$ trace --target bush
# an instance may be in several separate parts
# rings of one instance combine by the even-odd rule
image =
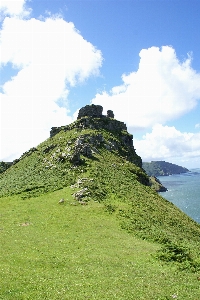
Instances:
[[[200,262],[192,258],[189,248],[181,244],[169,243],[165,244],[160,250],[157,251],[157,258],[158,258],[163,261],[169,262],[173,262],[178,263],[178,266],[180,270],[188,270],[194,272],[196,272],[200,270]]]
[[[179,262],[181,263],[185,261],[192,261],[188,248],[183,245],[179,244],[171,243],[166,243],[158,252],[158,258],[164,261],[168,261]]]

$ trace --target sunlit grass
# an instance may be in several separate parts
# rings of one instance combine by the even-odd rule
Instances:
[[[52,138],[47,140],[24,154],[20,160],[0,175],[0,241],[1,267],[0,300],[42,299],[55,300],[63,299],[138,299],[159,300],[176,298],[186,300],[199,298],[200,256],[200,226],[171,203],[160,196],[148,186],[149,178],[139,166],[140,160],[133,148],[126,147],[121,141],[119,132],[109,132],[105,130],[79,129],[73,127],[66,131],[62,130]],[[84,144],[91,142],[94,152],[91,157],[80,155],[79,163],[73,163],[73,155],[76,154],[75,141],[84,134]],[[75,199],[72,194],[84,188],[88,192],[80,199]],[[108,152],[110,140],[114,141],[117,147]],[[63,204],[58,204],[61,198],[65,200]],[[101,142],[97,139],[100,133],[102,137]]]
[[[195,273],[180,271],[172,264],[163,263],[155,258],[157,251],[161,247],[157,244],[141,240],[121,228],[115,214],[110,214],[102,203],[92,201],[87,205],[77,205],[71,195],[71,189],[67,188],[62,190],[35,198],[23,200],[16,196],[1,199],[1,282],[0,299],[127,299],[173,299],[172,295],[177,295],[179,299],[198,299],[199,291],[199,282]],[[57,204],[61,197],[65,199],[64,204]]]

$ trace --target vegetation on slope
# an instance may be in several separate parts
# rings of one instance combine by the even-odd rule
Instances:
[[[166,192],[167,190],[167,188],[163,186],[163,185],[160,181],[159,179],[154,176],[150,176],[149,179],[150,185],[155,191],[160,192]]]
[[[63,299],[63,295],[71,299],[114,299],[170,299],[172,290],[164,284],[156,289],[156,297],[150,287],[152,280],[148,279],[155,270],[155,281],[152,285],[155,289],[155,282],[162,282],[158,278],[162,268],[173,274],[174,283],[177,282],[174,274],[177,270],[199,272],[200,266],[199,256],[200,226],[177,208],[171,203],[164,199],[149,187],[149,178],[140,166],[140,160],[133,147],[129,147],[123,142],[122,135],[127,136],[126,132],[101,129],[79,128],[80,123],[76,122],[69,129],[64,128],[55,135],[27,152],[0,176],[0,193],[2,202],[4,206],[2,230],[5,256],[3,271],[7,279],[11,273],[13,278],[18,271],[20,279],[13,283],[9,294],[8,289],[10,282],[6,282],[3,299],[48,299],[51,293],[51,299]],[[29,263],[32,270],[36,270],[34,274],[28,276],[29,283],[27,294],[20,296],[20,292],[25,293],[26,277],[21,270],[20,265],[29,273]],[[134,296],[130,289],[131,273],[139,286]],[[121,240],[127,240],[128,248],[116,247]],[[105,232],[95,226],[100,223],[107,228],[111,225],[111,229]],[[115,281],[111,290],[109,275],[105,277],[106,272],[115,274],[110,278]],[[141,271],[148,283],[144,288],[141,284]],[[58,196],[65,199],[64,205],[58,205]],[[142,253],[142,248],[147,249],[148,259]],[[182,299],[191,299],[185,297],[187,289],[183,289]],[[11,259],[15,261],[13,268],[8,267]],[[140,245],[136,254],[133,243]],[[144,271],[143,263],[148,265],[149,260],[149,269]],[[125,231],[119,231],[118,223]],[[56,291],[52,292],[50,281]],[[22,282],[20,288],[17,288],[20,280]],[[96,286],[94,294],[91,286]],[[104,297],[100,290],[106,291]],[[141,263],[136,262],[136,256]],[[32,288],[30,283],[35,283]],[[77,296],[71,297],[72,293]],[[115,233],[117,237],[113,240]],[[135,289],[132,282],[131,287]],[[198,285],[194,284],[196,290]]]
[[[2,173],[6,171],[12,164],[13,163],[9,163],[7,162],[1,161],[0,164],[0,173]]]
[[[76,127],[69,130],[62,130],[53,137],[48,139],[37,147],[31,149],[27,152],[11,167],[2,174],[0,180],[0,195],[3,196],[18,194],[23,198],[36,196],[68,186],[73,186],[76,190],[75,199],[86,202],[93,200],[100,202],[102,201],[109,207],[113,207],[113,211],[117,210],[122,220],[123,227],[134,232],[142,238],[154,240],[162,242],[165,241],[187,240],[190,236],[191,230],[193,233],[193,238],[194,242],[200,241],[199,236],[199,226],[180,211],[172,204],[158,195],[149,186],[149,178],[142,169],[131,162],[137,159],[137,155],[134,150],[127,147],[123,144],[119,138],[119,132],[109,132],[108,130],[78,129]]]
[[[190,171],[186,168],[179,166],[178,165],[163,161],[154,161],[150,162],[143,162],[142,165],[143,168],[149,176],[166,176],[174,174],[179,174],[188,172]]]
[[[51,191],[57,190],[75,183],[79,175],[86,173],[93,166],[93,162],[98,161],[102,157],[101,150],[112,151],[114,156],[120,158],[120,162],[123,163],[128,160],[136,162],[141,160],[134,150],[122,144],[118,132],[111,132],[103,130],[95,130],[89,129],[81,130],[72,127],[72,129],[67,131],[62,130],[58,134],[42,143],[36,148],[32,148],[21,156],[19,160],[14,161],[14,165],[0,176],[0,196],[19,194],[25,197],[28,196],[36,196]],[[147,177],[143,171],[135,165],[131,164],[132,171],[129,172],[135,175],[136,178],[147,183],[148,181]],[[89,146],[92,152],[91,155],[81,153],[77,143],[83,140],[83,148]],[[80,159],[76,158],[80,155]]]
[[[0,299],[6,300],[41,299],[61,300],[65,299],[80,300],[84,299],[99,300],[127,299],[140,300],[146,299],[151,300],[172,299],[193,300],[199,297],[199,274],[190,272],[186,269],[181,271],[177,267],[178,263],[173,260],[169,262],[161,261],[156,258],[161,250],[159,244],[146,241],[138,238],[119,227],[116,211],[111,213],[109,206],[105,206],[103,202],[90,201],[87,205],[81,205],[73,199],[71,193],[72,189],[68,187],[57,191],[33,198],[22,199],[16,196],[1,198],[1,216],[0,223],[1,245],[0,249],[1,261],[0,290]],[[62,204],[58,203],[61,198],[66,201]]]

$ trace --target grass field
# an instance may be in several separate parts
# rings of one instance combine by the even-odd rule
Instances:
[[[198,300],[200,296],[200,282],[198,278],[200,274],[186,270],[179,270],[176,263],[162,261],[156,258],[157,251],[161,248],[160,244],[146,241],[138,238],[120,227],[120,220],[115,213],[110,213],[104,204],[92,201],[85,205],[77,204],[72,197],[70,187],[41,196],[37,198],[21,199],[18,195],[1,199],[1,222],[0,226],[1,244],[1,267],[0,300],[42,299],[128,299],[162,300],[166,299]],[[62,204],[57,203],[62,197],[66,201]]]
[[[1,259],[0,300],[66,300],[97,299],[101,300],[128,299],[162,300],[167,299],[200,300],[200,226],[171,203],[160,196],[149,186],[149,178],[141,167],[141,159],[130,144],[131,136],[125,131],[118,128],[108,130],[106,126],[116,122],[108,118],[85,120],[89,127],[80,127],[82,120],[77,121],[61,130],[54,136],[26,152],[7,169],[0,171],[0,251]],[[65,202],[61,204],[57,203],[63,198]]]

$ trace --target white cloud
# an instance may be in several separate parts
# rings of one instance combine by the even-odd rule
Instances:
[[[196,124],[195,125],[196,130],[197,129],[200,128],[200,124],[198,123]]]
[[[153,128],[151,133],[148,133],[144,135],[142,140],[134,139],[134,145],[138,154],[142,157],[143,161],[160,160],[166,160],[172,162],[176,162],[180,161],[184,162],[189,161],[192,166],[192,160],[200,157],[200,133],[195,133],[185,132],[183,133],[179,131],[174,127],[164,126],[160,124],[156,124]]]
[[[13,16],[24,16],[22,17],[28,16],[31,10],[25,7],[26,1],[27,0],[0,0],[0,14],[4,16],[6,15]]]
[[[1,86],[1,91],[0,95],[1,105],[0,110],[1,122],[0,159],[12,159],[48,137],[51,126],[58,126],[67,124],[73,120],[68,115],[67,107],[68,107],[67,97],[72,87],[84,81],[89,77],[98,75],[102,62],[102,53],[82,37],[80,33],[75,28],[73,23],[68,23],[61,18],[53,16],[43,20],[31,19],[26,20],[13,17],[5,17],[1,31],[0,48],[1,53],[0,60],[0,66],[3,70],[7,63],[11,63],[18,71],[17,75],[11,78]],[[65,107],[59,107],[58,102],[60,100],[65,103]]]
[[[190,54],[184,62],[179,61],[173,48],[168,46],[165,46],[160,49],[156,47],[141,50],[140,55],[140,61],[138,70],[127,75],[122,75],[122,85],[114,87],[109,93],[105,91],[96,95],[91,102],[95,104],[99,104],[103,106],[105,110],[110,109],[114,111],[116,118],[125,121],[129,127],[133,129],[142,128],[150,128],[157,123],[165,123],[170,120],[177,118],[186,113],[195,107],[198,99],[200,98],[200,74],[191,68],[191,58]]]

